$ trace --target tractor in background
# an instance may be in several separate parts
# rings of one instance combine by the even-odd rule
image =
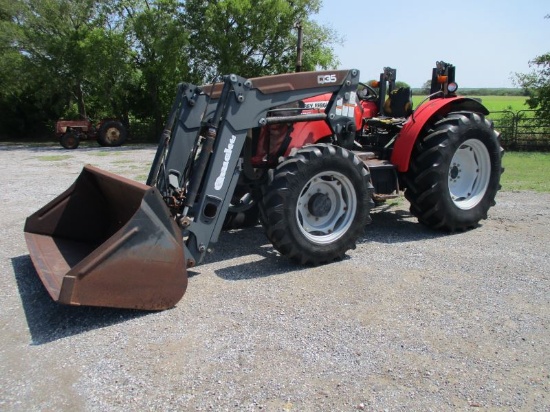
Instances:
[[[62,146],[66,149],[76,149],[82,140],[96,140],[100,146],[111,147],[121,146],[126,141],[128,134],[127,128],[119,121],[115,119],[103,119],[95,126],[90,119],[78,120],[61,120],[56,121],[55,130],[55,134]]]

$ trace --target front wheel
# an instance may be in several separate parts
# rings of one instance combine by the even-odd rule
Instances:
[[[63,134],[60,138],[60,144],[66,149],[72,150],[78,148],[80,141],[79,137],[78,136],[75,132],[71,131],[67,131],[67,132]]]
[[[424,224],[431,227],[448,231],[462,231],[475,227],[481,219],[486,219],[489,208],[495,204],[495,197],[500,187],[500,177],[502,172],[501,159],[503,151],[499,142],[499,135],[493,128],[492,123],[479,114],[471,112],[455,112],[434,124],[433,128],[424,137],[419,139],[412,153],[410,169],[404,177],[406,186],[405,195],[411,204],[410,211]]]
[[[261,220],[268,238],[279,252],[300,263],[316,265],[330,262],[342,258],[349,249],[355,248],[355,243],[364,230],[365,225],[370,222],[370,210],[373,205],[372,196],[373,189],[368,170],[354,154],[343,148],[325,144],[319,144],[304,147],[281,163],[274,171],[273,178],[266,188],[261,205],[263,218]]]

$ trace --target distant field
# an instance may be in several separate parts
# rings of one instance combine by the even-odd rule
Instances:
[[[525,104],[526,96],[466,96],[469,97],[473,97],[481,99],[482,103],[492,112],[497,111],[510,110],[514,111],[525,110],[529,107]],[[413,102],[416,108],[420,102],[426,98],[423,96],[413,96]]]

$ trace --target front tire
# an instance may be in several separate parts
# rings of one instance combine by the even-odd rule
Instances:
[[[499,135],[493,128],[493,124],[480,114],[471,112],[455,112],[434,124],[425,137],[418,140],[413,151],[409,170],[404,177],[406,187],[405,196],[410,203],[410,211],[422,223],[430,227],[452,232],[465,230],[475,227],[481,219],[486,219],[489,208],[495,204],[495,197],[500,187],[500,177],[502,172],[501,159],[503,152],[499,142]]]
[[[372,195],[373,190],[368,170],[353,153],[343,148],[325,144],[318,144],[304,147],[281,163],[274,171],[273,178],[267,187],[261,203],[262,213],[262,224],[270,241],[279,252],[302,264],[318,265],[341,259],[348,250],[355,248],[355,243],[364,230],[365,225],[370,222],[370,210],[373,206]]]
[[[60,137],[60,145],[66,149],[73,150],[79,147],[80,139],[76,133],[72,131],[69,131],[65,133]]]

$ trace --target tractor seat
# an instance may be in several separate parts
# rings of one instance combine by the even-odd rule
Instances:
[[[383,109],[384,115],[394,117],[396,118],[401,117],[407,117],[412,114],[413,109],[412,102],[412,95],[410,87],[400,87],[390,93],[384,104]]]

